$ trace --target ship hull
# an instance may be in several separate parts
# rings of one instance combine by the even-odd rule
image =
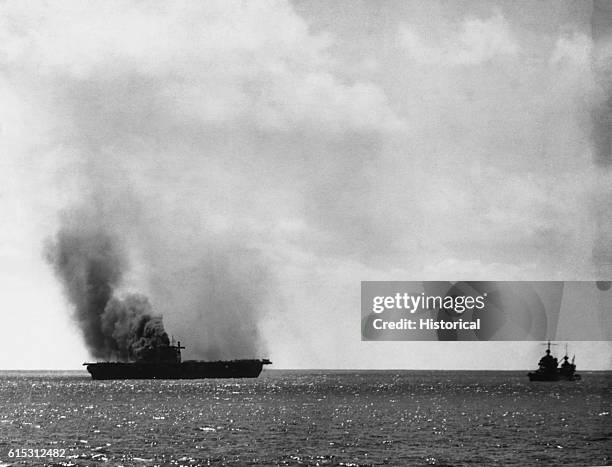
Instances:
[[[558,373],[551,373],[529,372],[528,375],[530,381],[546,382],[565,381],[576,381],[581,379],[581,376],[578,374],[566,375]]]
[[[146,362],[138,363],[105,362],[101,363],[92,363],[84,364],[94,380],[143,379],[194,379],[217,378],[255,378],[259,376],[264,364],[270,363],[265,360],[234,360],[232,361],[217,361],[213,362],[197,361],[187,361],[179,363],[150,363]]]

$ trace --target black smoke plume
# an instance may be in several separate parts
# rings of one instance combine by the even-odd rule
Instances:
[[[100,228],[90,228],[63,226],[47,249],[47,258],[54,268],[56,274],[63,284],[66,295],[74,307],[74,316],[83,334],[85,342],[93,357],[100,359],[116,359],[124,361],[144,359],[155,349],[169,345],[169,340],[160,317],[154,315],[151,305],[145,296],[137,294],[128,294],[122,297],[117,297],[117,289],[121,285],[127,262],[125,255],[116,237]]]

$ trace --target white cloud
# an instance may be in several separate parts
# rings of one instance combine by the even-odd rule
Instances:
[[[590,67],[593,46],[592,39],[583,34],[575,34],[571,35],[564,35],[559,37],[556,42],[550,58],[551,64],[555,64],[577,66],[581,67],[585,69]]]
[[[400,26],[399,41],[413,61],[422,64],[474,65],[505,56],[513,56],[519,54],[520,48],[508,24],[502,15],[498,15],[487,19],[469,18],[464,20],[459,31],[455,33],[451,33],[438,43],[421,37],[414,29],[407,25]]]
[[[307,27],[286,2],[274,0],[266,2],[189,2],[181,4],[181,8],[162,2],[144,4],[117,2],[63,2],[57,6],[34,2],[29,9],[18,2],[7,2],[0,24],[0,63],[14,75],[25,73],[29,81],[37,75],[39,81],[58,79],[109,82],[131,75],[149,79],[151,84],[163,84],[155,98],[166,99],[186,117],[198,119],[207,123],[230,123],[244,119],[278,128],[291,128],[304,123],[320,128],[392,129],[401,123],[390,108],[383,91],[372,83],[342,83],[332,73],[327,49],[331,40],[326,36],[310,34]]]

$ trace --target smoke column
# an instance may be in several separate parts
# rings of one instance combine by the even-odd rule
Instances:
[[[121,285],[126,264],[126,258],[115,237],[101,229],[64,225],[47,249],[47,257],[63,284],[67,296],[74,307],[74,315],[85,338],[85,342],[93,357],[101,359],[116,359],[127,361],[142,358],[148,350],[169,344],[169,340],[160,318],[154,316],[151,306],[147,298],[141,295],[129,294],[122,298],[116,296],[117,288]]]

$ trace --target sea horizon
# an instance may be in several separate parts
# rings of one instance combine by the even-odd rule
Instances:
[[[412,372],[416,373],[420,372],[435,373],[517,373],[534,371],[534,368],[516,369],[420,369],[398,368],[375,369],[351,368],[269,368],[262,370],[260,377],[271,372],[319,372],[342,373],[368,372],[372,373],[399,372]],[[0,374],[13,373],[79,373],[87,375],[89,374],[86,369],[0,369]],[[584,374],[596,373],[599,374],[610,373],[612,376],[612,370],[578,370],[579,373]],[[200,378],[203,379],[224,379],[222,378]]]

